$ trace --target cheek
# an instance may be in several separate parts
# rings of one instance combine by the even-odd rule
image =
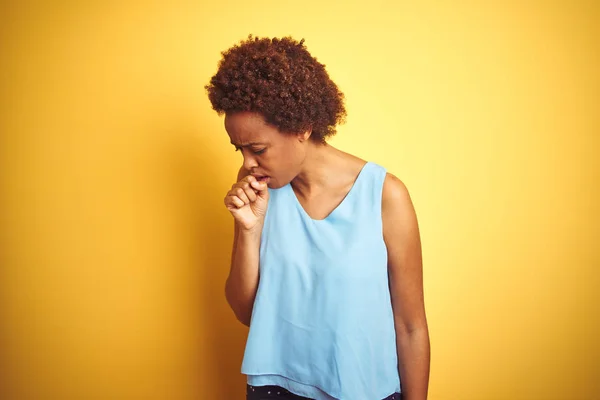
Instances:
[[[302,162],[303,158],[303,149],[292,145],[286,147],[284,152],[282,152],[282,163],[286,165],[289,168],[293,169],[297,169]]]
[[[274,178],[274,184],[278,185],[282,184],[284,185],[295,177],[300,169],[302,162],[302,149],[298,149],[294,145],[290,144],[291,145],[278,146],[265,153],[259,163],[264,171]]]

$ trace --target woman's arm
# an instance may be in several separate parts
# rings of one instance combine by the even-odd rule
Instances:
[[[421,241],[416,214],[408,191],[403,182],[393,175],[388,173],[383,187],[382,213],[384,238],[388,251],[389,281],[397,340],[398,367],[403,395],[403,400],[423,400],[427,399],[430,364],[430,342],[424,304]]]
[[[259,260],[260,240],[262,229],[262,224],[257,225],[259,229],[248,231],[240,228],[239,224],[236,220],[234,223],[234,235],[230,271],[226,282],[225,291],[225,296],[237,319],[244,325],[249,327],[255,298],[258,287],[259,275]],[[239,171],[237,181],[241,180],[247,174],[243,168]]]

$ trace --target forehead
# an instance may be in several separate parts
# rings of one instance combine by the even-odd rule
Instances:
[[[232,143],[241,145],[253,142],[269,142],[277,139],[280,134],[276,128],[268,124],[260,114],[248,112],[238,112],[240,113],[226,114],[224,122],[226,131],[230,137]]]

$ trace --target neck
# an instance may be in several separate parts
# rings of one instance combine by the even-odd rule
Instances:
[[[343,157],[345,153],[328,144],[315,143],[310,145],[310,150],[308,151],[300,173],[291,182],[294,188],[299,192],[306,196],[310,196],[312,193],[319,192],[327,188],[331,185],[332,179],[336,174],[335,172],[342,163]]]

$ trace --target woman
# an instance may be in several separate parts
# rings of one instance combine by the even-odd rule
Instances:
[[[420,239],[417,221],[409,193],[401,181],[381,166],[336,149],[326,142],[346,116],[343,95],[329,77],[323,65],[310,55],[303,43],[288,37],[280,39],[250,37],[224,52],[217,72],[206,87],[213,108],[225,118],[225,128],[233,145],[243,156],[243,165],[224,202],[235,222],[231,268],[226,284],[226,297],[237,318],[250,328],[241,371],[247,375],[247,399],[311,399],[374,400],[389,399],[426,400],[429,374],[429,337],[424,307]]]

